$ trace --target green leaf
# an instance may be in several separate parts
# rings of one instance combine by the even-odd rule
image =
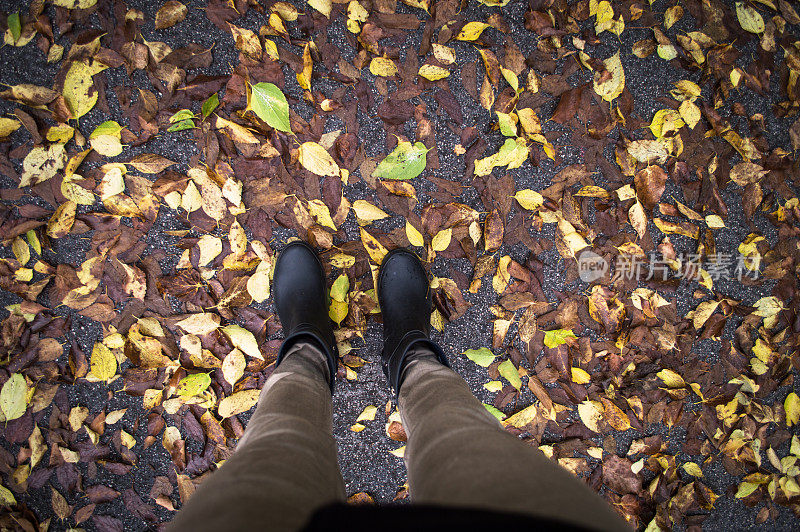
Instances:
[[[568,338],[577,338],[571,329],[556,329],[558,330],[545,331],[544,343],[547,347],[552,348],[565,344]]]
[[[520,389],[522,384],[520,376],[518,370],[510,359],[499,364],[498,369],[499,374],[509,382],[513,386],[518,390]]]
[[[469,349],[464,352],[468,359],[480,366],[484,367],[488,367],[495,360],[495,355],[489,349],[484,347],[485,348],[473,349]]]
[[[94,130],[90,135],[90,140],[98,137],[102,135],[111,135],[119,139],[122,128],[116,121],[105,121],[97,126]]]
[[[496,380],[492,380],[484,384],[483,387],[490,392],[498,392],[502,389],[503,385],[501,381]]]
[[[28,388],[25,378],[20,373],[13,373],[5,383],[0,391],[0,409],[5,417],[5,421],[9,421],[21,417],[25,412],[27,408],[27,398]]]
[[[20,13],[16,12],[11,14],[7,17],[7,23],[13,39],[15,43],[20,40],[21,34],[21,23],[19,14]]]
[[[747,482],[744,482],[739,485],[736,495],[735,493],[735,498],[743,498],[748,496],[754,492],[759,486],[759,484]]]
[[[490,414],[491,414],[500,421],[504,420],[506,416],[498,409],[491,405],[484,403],[483,404],[483,405]]]
[[[183,377],[176,388],[176,394],[183,396],[196,396],[201,394],[210,386],[211,379],[208,373],[197,373]]]
[[[250,109],[262,120],[272,127],[280,131],[287,132],[291,132],[289,117],[289,109],[287,101],[284,94],[275,84],[262,82],[252,86]]]
[[[350,285],[348,277],[346,274],[340,274],[337,278],[332,285],[330,292],[331,298],[337,301],[342,303],[346,302],[347,295]]]
[[[191,110],[187,109],[182,109],[174,114],[169,118],[169,122],[174,124],[174,123],[195,118],[194,114]]]
[[[170,132],[175,132],[195,128],[194,122],[190,119],[185,119],[187,120],[182,120],[170,126],[167,131]]]
[[[219,98],[217,93],[214,93],[204,102],[201,108],[201,113],[203,121],[219,106]]]
[[[30,246],[38,255],[42,255],[42,250],[40,241],[35,231],[32,229],[26,232],[26,237]]]
[[[407,141],[400,141],[395,149],[380,162],[373,173],[373,176],[383,179],[404,180],[413,179],[423,172],[427,164],[426,155],[429,150],[425,146],[422,142],[417,142],[413,145]]]
[[[504,136],[513,137],[517,137],[517,124],[513,119],[511,114],[504,113],[496,112],[498,117],[499,127],[501,132]]]

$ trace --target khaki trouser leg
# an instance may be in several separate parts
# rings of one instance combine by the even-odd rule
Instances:
[[[345,488],[338,466],[335,441],[332,435],[332,405],[324,355],[311,343],[297,342],[263,387],[258,405],[234,454],[200,486],[169,527],[172,531],[278,530],[283,531],[296,530],[303,526],[315,510],[324,505],[345,499]]]
[[[547,458],[541,451],[524,443],[506,431],[473,395],[465,381],[431,357],[425,356],[409,363],[399,397],[399,407],[408,439],[405,457],[412,500],[419,503],[479,508],[498,511],[517,512],[574,523],[601,530],[629,530],[628,526],[602,498],[577,478]]]

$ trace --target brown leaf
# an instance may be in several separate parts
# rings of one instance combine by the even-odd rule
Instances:
[[[635,182],[636,192],[639,199],[647,209],[653,209],[659,201],[665,189],[668,177],[665,171],[659,166],[655,165],[651,165],[637,172],[635,176]]]
[[[184,20],[189,9],[183,4],[176,0],[169,0],[156,12],[155,23],[155,28],[156,30],[168,28]]]

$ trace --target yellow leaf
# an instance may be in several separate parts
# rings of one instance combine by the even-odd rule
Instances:
[[[362,243],[365,249],[374,263],[380,265],[383,259],[388,252],[388,250],[376,239],[369,233],[362,228],[360,230]]]
[[[693,101],[699,97],[702,93],[702,89],[695,83],[689,80],[680,80],[675,83],[676,89],[672,89],[671,93],[674,98],[680,101]]]
[[[571,367],[571,374],[573,382],[580,384],[587,384],[591,382],[591,376],[586,371],[581,368],[577,367]]]
[[[532,404],[502,421],[503,426],[512,426],[518,428],[523,428],[534,420],[538,414],[538,408],[536,404]]]
[[[506,81],[512,88],[515,92],[519,92],[519,79],[516,73],[513,71],[504,67],[500,67],[501,73]]]
[[[607,423],[616,430],[623,431],[631,429],[630,420],[626,414],[614,403],[605,397],[601,397],[604,410],[603,415],[605,418]]]
[[[247,291],[255,302],[262,302],[269,298],[270,294],[270,279],[269,275],[270,271],[270,265],[263,260],[258,266],[253,274],[248,278],[247,285]]]
[[[322,200],[316,199],[308,202],[308,213],[314,218],[318,224],[331,229],[336,230],[336,227],[331,216],[330,211],[326,204]]]
[[[484,388],[493,393],[497,392],[501,390],[503,386],[501,381],[500,381],[494,380],[496,381],[490,381],[484,384]]]
[[[254,60],[259,61],[261,60],[262,52],[261,44],[258,35],[248,29],[238,27],[228,22],[228,25],[234,40],[237,49]]]
[[[329,18],[332,10],[332,0],[307,0],[307,3],[316,10],[328,18]]]
[[[786,417],[786,422],[789,427],[800,424],[800,397],[794,392],[790,392],[787,396],[784,402],[784,406]]]
[[[449,246],[451,241],[452,235],[452,227],[444,230],[439,231],[432,239],[431,245],[433,250],[438,252],[446,250]]]
[[[342,253],[337,253],[330,258],[331,264],[335,267],[342,269],[352,267],[355,263],[355,258],[354,256]]]
[[[695,329],[700,330],[717,308],[719,305],[719,301],[706,301],[700,303],[694,310],[687,313],[686,317],[691,318]]]
[[[27,409],[28,395],[29,390],[25,377],[19,373],[12,373],[0,390],[0,412],[4,421],[10,421],[18,418],[24,415]]]
[[[0,484],[0,507],[9,507],[16,506],[17,502],[12,492]]]
[[[235,347],[247,355],[260,360],[264,360],[259,348],[258,343],[253,333],[236,324],[232,324],[226,326],[221,329]]]
[[[245,144],[257,144],[260,142],[251,131],[241,125],[223,118],[217,115],[215,125],[216,129],[223,129],[227,131],[231,139],[235,142],[239,142]]]
[[[578,405],[578,414],[583,424],[592,431],[598,433],[600,432],[598,425],[602,416],[598,401],[586,400]]]
[[[622,94],[625,87],[625,76],[619,53],[618,53],[604,61],[605,69],[612,75],[604,81],[602,78],[603,74],[598,71],[595,72],[594,83],[594,91],[606,101],[610,102]]]
[[[456,59],[455,55],[455,51],[453,49],[437,43],[432,43],[432,45],[434,56],[439,62],[448,65],[454,63]]]
[[[426,64],[419,68],[419,75],[431,81],[436,81],[448,77],[450,73],[447,69],[430,64]]]
[[[15,131],[21,127],[21,123],[17,120],[3,117],[0,117],[0,139],[7,137]],[[52,140],[49,137],[48,135],[48,140]]]
[[[389,453],[399,458],[403,458],[404,457],[404,453],[406,446],[402,446],[402,447],[392,450],[388,451],[391,452]]]
[[[367,421],[371,421],[375,419],[377,408],[376,406],[369,405],[363,410],[356,420],[356,422]]]
[[[374,57],[370,63],[370,71],[374,76],[391,77],[397,74],[398,69],[394,61],[386,57]]]
[[[520,123],[526,135],[531,138],[535,135],[541,135],[542,131],[541,126],[541,122],[535,111],[531,108],[518,109],[517,113]]]
[[[683,469],[689,474],[695,477],[703,478],[702,470],[698,464],[694,462],[688,462],[683,464]]]
[[[352,208],[360,225],[365,225],[377,220],[383,219],[388,217],[388,214],[379,208],[364,200],[357,200],[352,203]]]
[[[63,144],[53,144],[48,147],[40,146],[35,146],[28,153],[23,161],[23,169],[19,187],[20,188],[41,183],[50,179],[55,176],[57,172],[63,168],[67,161],[67,155]]]
[[[423,236],[410,222],[406,221],[405,231],[410,244],[414,246],[420,247],[424,246],[424,240]]]
[[[679,108],[680,115],[684,122],[688,125],[690,129],[694,129],[701,117],[701,112],[698,106],[691,101],[685,100],[687,101],[682,102]]]
[[[534,211],[538,210],[544,203],[544,198],[539,192],[529,189],[524,189],[515,193],[514,198],[518,201],[521,206],[527,210]]]
[[[207,265],[213,260],[222,252],[223,246],[221,239],[209,234],[201,236],[197,243],[199,250],[198,267],[204,267]]]
[[[763,18],[757,10],[741,1],[736,1],[736,11],[737,17],[742,28],[750,33],[759,34],[765,32],[765,24]]]
[[[477,22],[473,21],[468,23],[464,25],[457,37],[457,40],[466,41],[472,41],[476,40],[489,25],[481,22]]]
[[[629,210],[629,221],[637,233],[640,238],[644,238],[647,231],[647,217],[644,211],[642,204],[637,200],[631,207]]]
[[[246,366],[246,361],[242,352],[238,349],[234,349],[224,358],[221,368],[223,377],[232,387],[242,377]]]
[[[269,39],[265,39],[264,44],[264,48],[268,56],[274,61],[279,61],[279,54],[277,46],[275,42]]]
[[[217,410],[219,415],[222,419],[248,411],[257,404],[260,392],[260,389],[251,389],[238,392],[222,399],[219,404]]]
[[[64,99],[73,119],[78,119],[90,111],[94,106],[98,100],[99,94],[93,87],[93,81],[92,76],[96,72],[83,61],[73,61],[66,75],[62,92]]]
[[[684,125],[684,123],[679,112],[669,109],[663,109],[656,112],[649,127],[654,136],[658,138],[665,136],[670,133],[674,133]]]
[[[299,148],[299,161],[301,165],[314,174],[321,176],[327,176],[338,177],[340,172],[339,166],[330,155],[327,150],[317,143],[309,141],[302,144]]]
[[[664,18],[664,23],[665,29],[668,29],[674,25],[678,21],[683,17],[684,13],[682,6],[676,5],[669,8],[665,11]]]
[[[481,105],[487,110],[491,109],[494,103],[495,99],[494,88],[489,80],[488,76],[484,76],[480,91],[479,97]]]
[[[96,342],[91,354],[90,371],[91,375],[98,380],[109,382],[112,377],[116,374],[117,368],[117,360],[113,353],[101,342]]]
[[[77,205],[74,201],[67,200],[58,207],[47,224],[47,234],[52,238],[64,238],[70,231],[74,223],[76,213]]]
[[[211,333],[219,327],[220,322],[220,318],[217,314],[209,313],[196,313],[198,314],[193,314],[182,320],[177,322],[176,325],[185,331],[186,333],[199,336]]]
[[[685,386],[685,382],[683,378],[676,372],[672,370],[668,369],[663,369],[657,373],[657,376],[664,382],[667,387],[672,389],[677,388],[682,388]]]
[[[347,14],[349,19],[355,20],[359,22],[365,22],[369,16],[369,12],[356,0],[351,0],[348,5],[347,10]]]

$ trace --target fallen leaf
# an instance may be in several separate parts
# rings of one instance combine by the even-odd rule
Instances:
[[[217,409],[219,416],[224,419],[248,411],[257,404],[261,390],[254,389],[237,392],[224,398],[220,402]]]
[[[170,27],[184,20],[189,9],[183,4],[176,0],[169,0],[162,5],[156,13],[155,20],[155,29],[158,30]]]
[[[425,170],[427,164],[426,155],[429,150],[420,141],[412,145],[409,141],[400,141],[395,149],[380,162],[373,172],[374,177],[380,179],[406,180],[415,178]]]
[[[19,373],[12,373],[0,390],[0,410],[2,413],[5,421],[10,421],[18,418],[25,414],[27,407],[27,401],[28,387],[25,379],[23,375]]]
[[[232,324],[220,328],[234,346],[246,355],[260,360],[264,360],[263,356],[253,333],[236,324]]]
[[[270,126],[284,132],[290,132],[289,111],[288,104],[283,93],[275,84],[262,82],[251,87],[248,108],[252,110],[258,117]]]
[[[489,349],[484,347],[485,348],[469,349],[464,352],[468,359],[480,366],[487,367],[491,365],[495,361],[495,356]]]

